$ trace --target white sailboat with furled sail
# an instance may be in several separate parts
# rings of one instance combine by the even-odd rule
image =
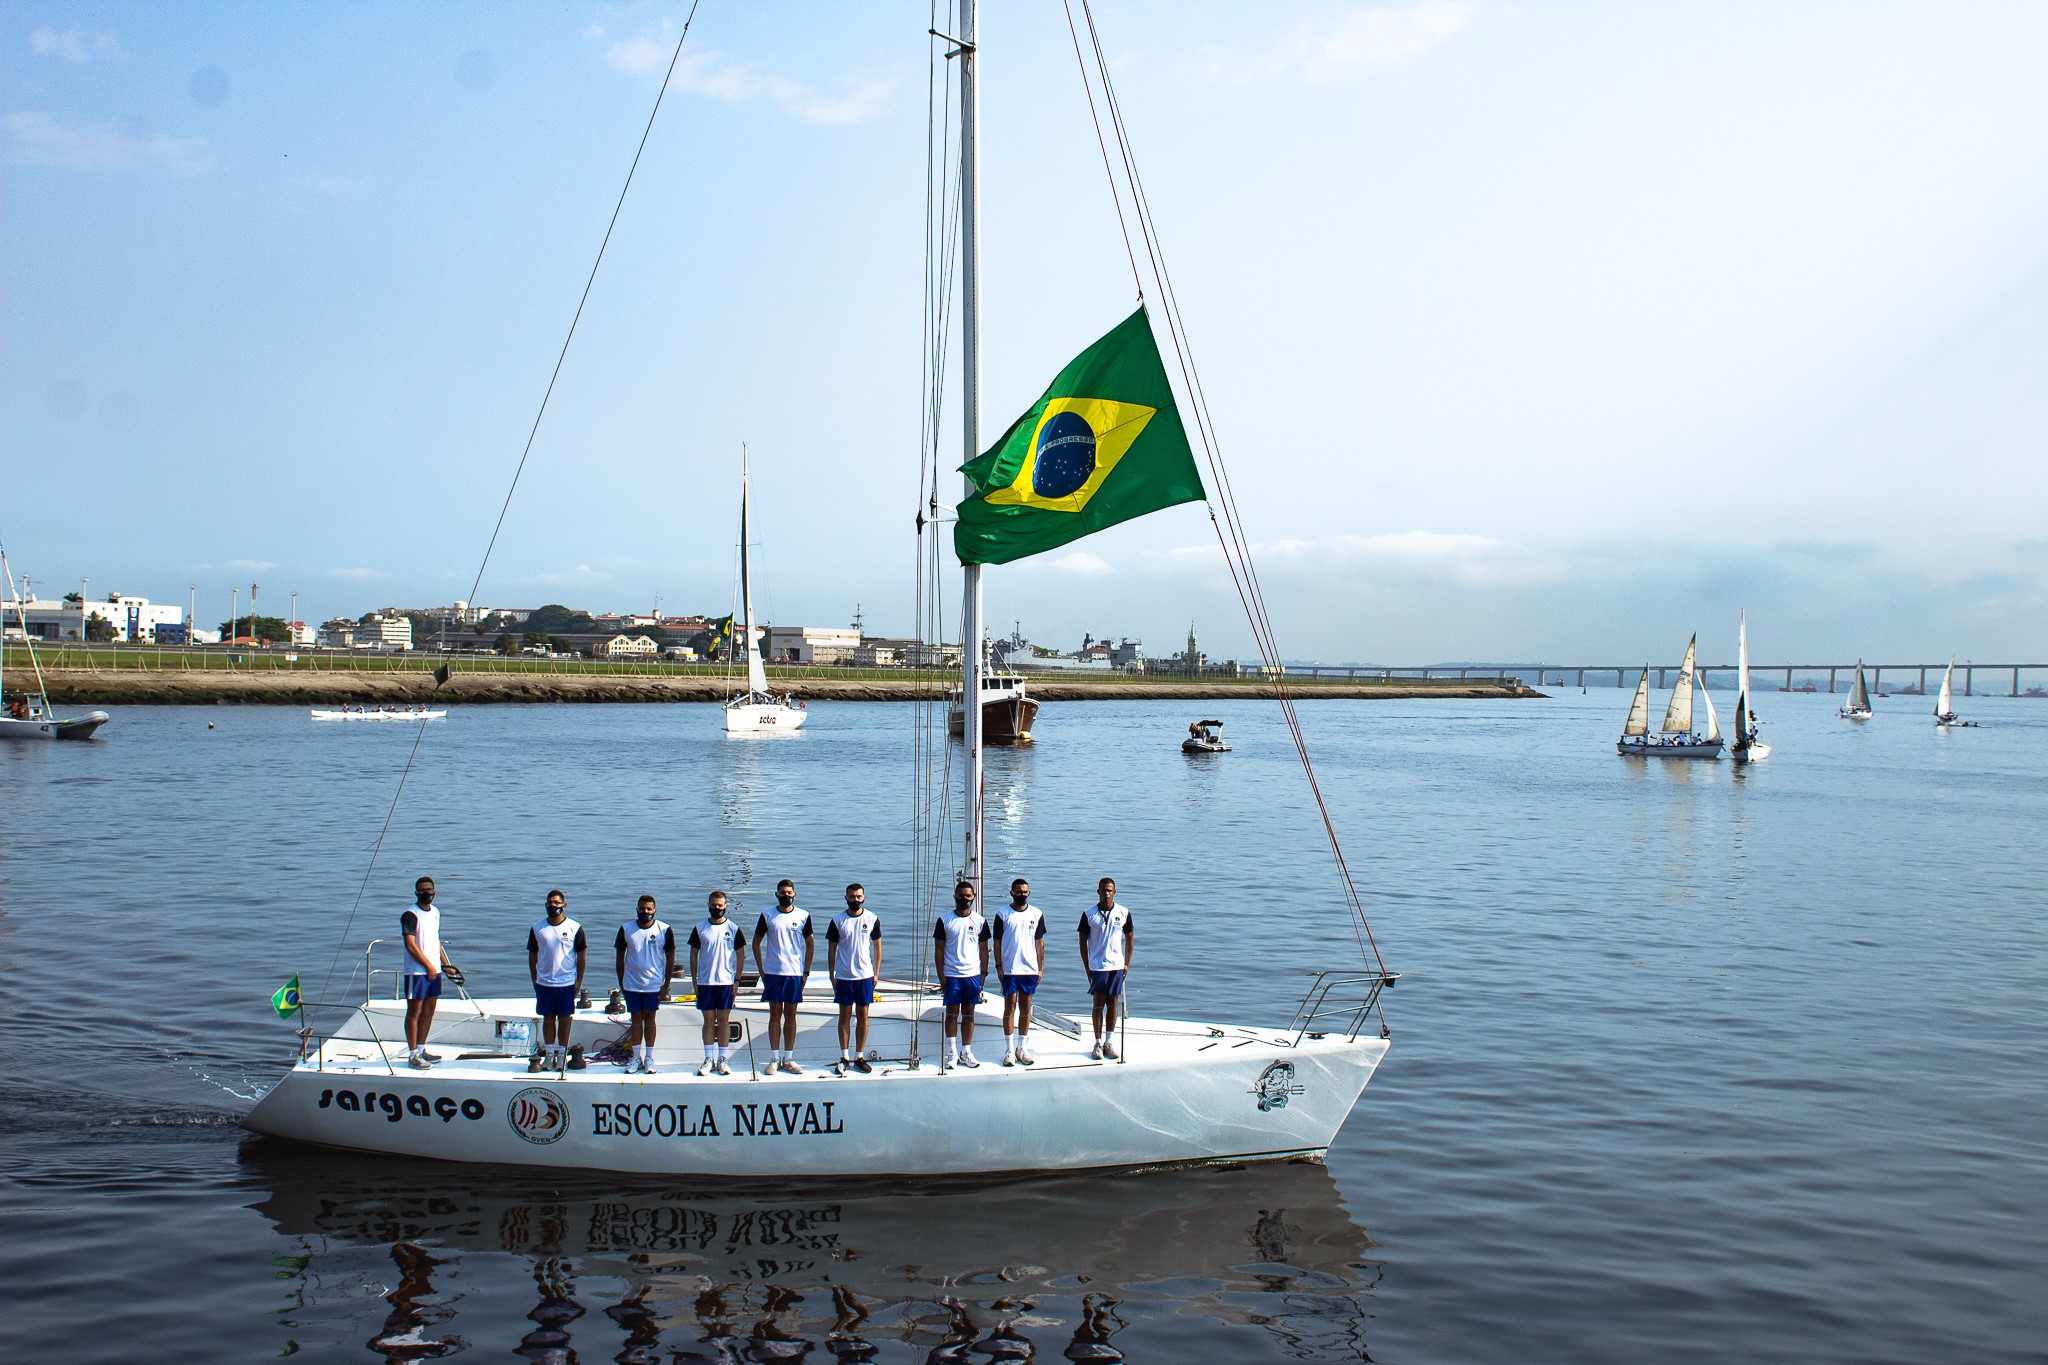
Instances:
[[[1954,664],[1953,657],[1943,674],[1934,711],[1935,724],[1941,728],[1974,728],[1978,723],[1961,719],[1953,709],[1952,679]]]
[[[1874,715],[1866,685],[1862,663],[1859,659],[1855,672],[1851,691],[1847,703],[1837,712],[1841,718],[1859,721],[1867,720]]]
[[[411,1062],[400,1040],[404,1000],[307,1001],[280,991],[278,1012],[310,1011],[298,1060],[245,1119],[258,1132],[333,1146],[457,1160],[675,1175],[761,1178],[982,1175],[1316,1157],[1330,1145],[1389,1047],[1381,993],[1397,979],[1382,964],[1327,814],[1322,817],[1361,966],[1318,973],[1298,998],[1275,996],[1266,1022],[1128,1017],[1092,1038],[1088,1021],[1041,1006],[1016,1067],[934,1057],[944,1010],[924,952],[911,951],[917,977],[878,981],[863,1055],[835,1065],[837,1012],[824,974],[810,980],[784,1064],[770,1065],[756,1041],[768,1007],[745,998],[731,1011],[731,1064],[697,1072],[697,1013],[682,996],[645,1069],[529,1060],[533,1002],[528,996],[466,1000],[439,1013],[430,1043],[442,1060]],[[922,444],[920,563],[941,570],[948,540],[962,568],[964,772],[950,760],[940,699],[919,705],[920,776],[933,805],[959,811],[961,843],[920,823],[919,871],[904,904],[910,943],[928,941],[937,915],[954,913],[956,881],[976,890],[1007,881],[984,865],[982,571],[1178,502],[1209,500],[1227,562],[1243,579],[1253,633],[1266,658],[1280,658],[1225,479],[1207,495],[1148,311],[1142,307],[1080,355],[993,447],[981,449],[976,2],[962,0],[940,69],[959,95],[957,210],[941,215],[941,256],[957,251],[958,318],[942,310],[960,344],[962,442],[968,486],[945,536],[934,419]],[[571,1017],[570,1041],[602,1059],[622,1040],[625,1022],[586,1008]],[[1319,806],[1321,801],[1284,677],[1273,689]],[[1221,472],[1199,387],[1183,390],[1213,472]],[[1158,290],[1177,368],[1190,363],[1171,295]],[[918,631],[949,621],[921,569]],[[983,1003],[973,1011],[985,1036],[1001,1029],[1001,1008]],[[1148,216],[1138,216],[1145,243],[1130,259],[1157,259]],[[1108,91],[1110,70],[1100,59],[1083,76]]]
[[[1649,669],[1646,665],[1617,746],[1621,755],[1665,758],[1718,759],[1724,746],[1710,697],[1705,702],[1709,729],[1704,735],[1695,730],[1693,722],[1693,698],[1696,687],[1696,634],[1688,643],[1678,677],[1657,735],[1648,731]]]
[[[28,658],[34,687],[6,687],[6,648],[7,632],[5,602],[0,600],[0,739],[47,740],[88,739],[111,719],[107,711],[95,710],[79,716],[61,717],[54,715],[27,627],[26,607],[7,565],[4,547],[0,547],[0,575],[4,575],[7,596],[13,600],[19,623],[19,650]],[[83,619],[85,608],[81,603],[80,614]]]
[[[749,476],[744,446],[739,544],[739,565],[741,620],[737,639],[745,660],[747,690],[728,699],[724,705],[724,724],[727,734],[779,733],[801,730],[807,718],[807,709],[792,695],[771,693],[767,682],[755,625],[750,564]]]
[[[1750,685],[1745,611],[1739,623],[1738,690],[1733,720],[1734,737],[1729,746],[1731,759],[1738,764],[1759,761],[1770,756],[1770,747],[1759,740],[1760,721],[1752,709],[1753,694]]]

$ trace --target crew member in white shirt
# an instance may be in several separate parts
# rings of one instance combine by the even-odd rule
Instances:
[[[1033,1000],[1042,978],[1045,925],[1043,913],[1029,903],[1030,888],[1027,879],[1018,877],[1010,885],[1010,903],[997,911],[992,925],[996,963],[1004,998],[1004,1066],[1035,1064],[1028,1047]]]
[[[814,939],[809,913],[796,905],[796,888],[792,880],[784,879],[776,885],[777,908],[758,917],[754,943],[755,961],[762,981],[762,1000],[769,1005],[769,1036],[772,1058],[767,1071],[801,1075],[803,1069],[794,1061],[793,1051],[797,1012],[813,961]]]
[[[839,1010],[838,1028],[841,1073],[850,1068],[865,1075],[873,1071],[867,1059],[869,1017],[882,958],[882,939],[878,916],[866,909],[863,885],[854,882],[845,889],[846,909],[833,917],[828,929],[827,940],[832,970],[834,997]]]
[[[973,884],[963,879],[956,884],[953,913],[939,917],[933,928],[935,974],[940,978],[945,1012],[944,1034],[945,1066],[979,1067],[971,1051],[975,1018],[989,964],[989,929],[983,916],[974,909],[975,891]]]
[[[404,946],[403,972],[406,995],[405,1033],[409,1068],[426,1069],[442,1058],[426,1050],[444,973],[459,982],[461,974],[448,959],[440,939],[440,913],[434,903],[435,883],[431,877],[422,876],[415,881],[416,905],[401,914],[401,928]]]
[[[542,1050],[535,1054],[529,1070],[564,1070],[577,994],[582,986],[587,956],[587,938],[581,925],[566,915],[566,896],[556,888],[545,896],[545,917],[531,925],[527,949],[531,977],[542,1028]]]
[[[1116,883],[1106,876],[1098,881],[1098,903],[1084,912],[1078,925],[1080,955],[1089,979],[1094,1039],[1091,1059],[1118,1058],[1114,1037],[1127,973],[1131,966],[1135,939],[1132,913],[1116,902]]]
[[[729,1076],[728,1058],[729,1019],[735,1000],[737,976],[747,938],[736,923],[727,918],[727,897],[723,891],[712,891],[708,897],[706,918],[690,932],[690,975],[694,985],[695,1003],[702,1016],[703,1062],[696,1074]]]
[[[628,1042],[633,1054],[627,1073],[653,1074],[652,1059],[656,1038],[657,1011],[668,983],[676,974],[676,946],[671,927],[656,917],[657,904],[653,895],[642,895],[637,902],[635,921],[622,926],[615,939],[616,971],[630,1014]]]

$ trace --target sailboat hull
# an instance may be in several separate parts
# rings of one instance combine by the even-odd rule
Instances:
[[[88,740],[112,718],[105,711],[94,711],[82,716],[64,719],[33,715],[26,719],[0,715],[0,739],[41,740]]]
[[[728,734],[791,733],[802,729],[808,713],[799,707],[777,703],[734,702],[725,708],[725,729]]]
[[[1744,748],[1731,748],[1729,752],[1732,760],[1739,765],[1757,762],[1767,759],[1771,751],[1769,745],[1754,743]]]
[[[1624,738],[1616,742],[1617,753],[1625,756],[1670,759],[1719,759],[1726,744],[1721,740],[1663,744],[1657,743],[1645,738]]]
[[[805,1074],[754,1075],[743,1043],[728,1077],[698,1077],[698,1013],[685,1006],[668,1007],[654,1075],[629,1075],[607,1062],[574,1072],[533,1074],[496,1039],[498,1021],[531,1020],[529,1000],[472,1001],[478,1013],[437,1028],[433,1046],[449,1059],[427,1072],[405,1067],[401,1001],[375,1001],[282,1078],[243,1121],[255,1132],[331,1147],[461,1161],[690,1176],[817,1177],[929,1176],[1141,1168],[1319,1155],[1331,1144],[1388,1048],[1383,1037],[1308,1037],[1281,1030],[1148,1019],[1129,1020],[1123,1062],[1090,1060],[1080,1025],[1045,1011],[1033,1035],[1035,1066],[941,1070],[930,1056],[915,1070],[906,1065],[911,1020],[918,1019],[923,1047],[937,1049],[943,1012],[931,994],[876,1004],[870,1041],[882,1056],[871,1075],[835,1075],[836,1012],[829,1003],[800,1006],[796,1052]],[[589,1046],[624,1033],[623,1023],[588,1010],[575,1016],[573,1038]],[[732,1014],[751,1038],[765,1019],[760,1006],[744,1006]],[[985,1040],[1000,1033],[1000,1006],[976,1013]]]

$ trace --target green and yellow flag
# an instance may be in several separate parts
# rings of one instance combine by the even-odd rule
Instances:
[[[300,986],[300,978],[296,975],[271,996],[271,1004],[280,1019],[288,1019],[301,1009]]]
[[[710,629],[712,638],[709,647],[710,654],[715,655],[727,645],[733,637],[733,617],[728,615],[712,623]]]
[[[1123,521],[1206,496],[1145,310],[1140,308],[1065,367],[1038,401],[1012,424],[992,448],[962,468],[977,490],[958,505],[955,551],[962,563],[1005,563],[1048,550]]]

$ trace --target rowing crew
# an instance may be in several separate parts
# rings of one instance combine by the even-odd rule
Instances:
[[[975,1016],[993,957],[1003,994],[1004,1066],[1035,1064],[1029,1046],[1033,999],[1043,976],[1045,921],[1023,877],[1010,885],[1010,902],[988,919],[976,909],[973,883],[957,882],[952,910],[933,924],[933,964],[944,1008],[944,1065],[974,1068]],[[545,917],[530,927],[526,955],[542,1032],[530,1070],[583,1069],[582,1056],[569,1054],[570,1031],[587,966],[588,936],[568,914],[566,895],[556,888],[545,897]],[[776,906],[758,917],[752,940],[754,961],[769,1019],[770,1073],[803,1074],[794,1057],[797,1012],[813,963],[815,939],[810,913],[796,904],[796,884],[785,878],[776,885]],[[838,1021],[839,1069],[868,1074],[869,1015],[882,965],[882,929],[858,882],[845,889],[845,909],[831,917],[826,936]],[[630,1018],[628,1071],[652,1075],[658,1010],[668,983],[680,975],[674,931],[658,917],[655,897],[642,894],[634,917],[614,936],[615,971]],[[689,974],[701,1019],[702,1075],[729,1075],[730,1020],[749,937],[729,916],[725,891],[708,895],[706,917],[688,934]],[[1098,883],[1096,903],[1078,921],[1078,946],[1092,1001],[1093,1059],[1115,1059],[1119,1007],[1136,940],[1132,915],[1116,901],[1115,880],[1104,876]],[[409,1067],[426,1070],[441,1058],[425,1048],[444,976],[460,985],[463,977],[445,955],[432,877],[415,883],[416,903],[401,915],[407,1007],[405,1028]]]

